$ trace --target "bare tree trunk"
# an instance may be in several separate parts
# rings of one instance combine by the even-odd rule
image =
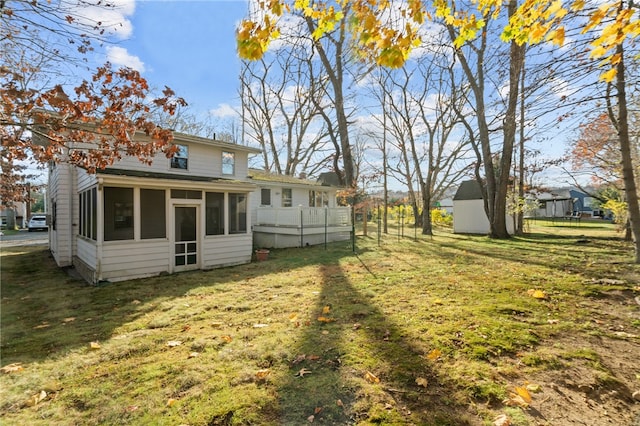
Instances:
[[[635,257],[635,263],[640,263],[640,208],[637,190],[635,181],[629,130],[626,89],[624,54],[624,48],[622,44],[618,44],[616,52],[620,57],[617,67],[617,78],[616,83],[618,103],[618,110],[617,125],[622,161],[623,178],[628,206],[629,216],[629,222],[634,241]]]

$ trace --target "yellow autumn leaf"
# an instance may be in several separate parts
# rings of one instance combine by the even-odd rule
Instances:
[[[320,316],[316,319],[320,322],[328,323],[334,321],[333,319],[327,317],[321,316]]]
[[[298,317],[298,315],[297,313],[293,313],[289,315],[289,321],[292,322],[293,322],[297,321]]]
[[[428,356],[427,354],[427,359],[431,360],[435,360],[439,358],[440,357],[442,353],[441,350],[440,350],[436,348],[429,352]]]
[[[366,371],[364,378],[369,382],[372,383],[379,383],[380,381],[380,379],[372,373],[370,371]]]
[[[332,308],[328,305],[324,306],[322,310],[322,314],[326,314],[325,315],[330,313],[331,309]]]
[[[547,40],[558,46],[562,46],[564,44],[565,36],[565,32],[564,27],[560,27],[555,30],[551,31],[547,36]]]
[[[174,404],[178,401],[177,400],[173,398],[169,398],[166,404],[167,407],[172,407],[170,406],[176,405]]]
[[[264,380],[270,373],[270,369],[266,368],[268,369],[263,369],[259,370],[255,373],[255,377],[260,380]]]
[[[419,377],[418,379],[417,377],[415,381],[417,385],[426,388],[428,385],[428,380],[425,378]]]
[[[532,398],[528,390],[524,387],[516,387],[515,390],[518,395],[528,404],[531,403]]]
[[[611,68],[611,69],[601,74],[600,79],[608,83],[612,81],[616,77],[617,73],[617,72],[616,68]]]
[[[221,335],[221,338],[224,342],[229,343],[233,340],[231,336],[227,335],[223,335],[222,337]]]
[[[100,349],[101,347],[99,343],[94,341],[91,341],[89,345],[90,349]]]
[[[543,290],[535,289],[531,289],[526,293],[532,297],[538,299],[545,299],[547,298],[547,294]]]

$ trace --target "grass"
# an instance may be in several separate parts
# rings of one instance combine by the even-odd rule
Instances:
[[[552,223],[534,223],[527,236],[504,241],[439,232],[433,237],[398,239],[393,231],[378,246],[377,237],[359,237],[355,254],[347,243],[301,249],[272,250],[269,261],[210,271],[201,271],[90,287],[67,276],[41,247],[3,248],[1,260],[2,308],[2,366],[20,362],[24,370],[0,376],[0,414],[4,424],[131,424],[202,425],[249,424],[424,424],[443,425],[490,424],[498,412],[510,412],[522,425],[526,416],[515,408],[501,409],[509,388],[535,372],[558,369],[578,360],[589,360],[602,378],[609,374],[591,349],[550,348],[548,342],[559,337],[609,333],[592,321],[604,291],[597,279],[637,276],[630,245],[616,239],[612,228],[601,223],[562,226]],[[637,319],[621,314],[628,333],[640,334]],[[528,290],[544,290],[546,299],[533,298]],[[629,284],[619,284],[613,290],[638,292]]]

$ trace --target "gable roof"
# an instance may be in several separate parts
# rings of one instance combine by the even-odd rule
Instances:
[[[459,200],[482,200],[483,198],[480,183],[475,180],[469,180],[461,183],[453,199],[454,201]]]
[[[240,151],[244,151],[255,154],[263,151],[260,149],[244,145],[241,145],[229,142],[197,136],[177,132],[173,132],[173,143],[187,142],[219,147],[225,149]]]

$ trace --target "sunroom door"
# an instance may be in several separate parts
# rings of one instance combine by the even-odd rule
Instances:
[[[174,213],[175,220],[174,225],[174,257],[173,255],[174,270],[179,271],[199,268],[198,226],[198,206],[174,206]]]

